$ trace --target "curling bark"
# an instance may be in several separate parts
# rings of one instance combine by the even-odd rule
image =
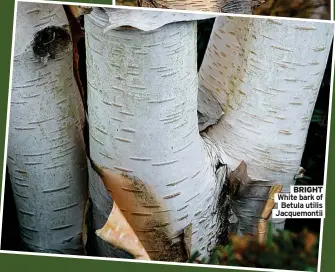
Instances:
[[[87,169],[83,137],[82,138],[83,111],[72,69],[72,50],[71,37],[66,16],[62,6],[49,4],[19,2],[17,9],[17,20],[15,37],[12,91],[11,99],[8,144],[8,170],[17,208],[22,240],[26,250],[55,253],[78,254],[84,254],[82,240],[82,227],[86,194]]]

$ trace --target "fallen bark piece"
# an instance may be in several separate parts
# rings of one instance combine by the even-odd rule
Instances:
[[[95,232],[101,238],[112,245],[127,251],[133,255],[137,259],[150,260],[149,256],[139,240],[137,236],[131,227],[115,202],[114,203],[113,208],[106,224],[100,229]]]

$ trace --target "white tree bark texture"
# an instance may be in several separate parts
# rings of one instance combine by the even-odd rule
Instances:
[[[259,18],[217,17],[203,62],[199,72],[200,93],[210,94],[221,106],[224,114],[217,124],[208,128],[205,133],[212,140],[219,150],[222,159],[233,171],[243,159],[248,167],[248,173],[253,182],[250,186],[242,186],[240,197],[232,207],[239,218],[239,230],[243,233],[255,233],[267,189],[272,184],[278,183],[284,185],[283,192],[288,192],[299,169],[311,118],[327,62],[334,31],[333,24],[305,21],[263,19]],[[211,103],[206,104],[201,94],[198,101],[203,115],[212,120],[221,116],[210,112]],[[272,220],[276,228],[284,228],[284,219]]]
[[[94,165],[90,179],[91,194],[96,217],[106,220],[111,209],[100,201],[99,194],[112,196],[132,226],[152,259],[179,261],[185,260],[189,248],[200,251],[204,257],[208,255],[219,235],[218,213],[221,208],[217,206],[222,183],[216,178],[215,172],[218,161],[226,163],[230,170],[235,170],[242,160],[246,162],[252,183],[240,187],[232,208],[239,219],[238,232],[257,234],[257,223],[267,198],[269,188],[274,184],[283,184],[285,192],[294,181],[294,176],[298,171],[312,113],[325,68],[333,34],[333,25],[328,23],[305,22],[263,19],[221,17],[217,18],[200,73],[200,94],[197,101],[198,85],[196,71],[196,31],[194,21],[179,22],[147,28],[133,10],[129,12],[139,21],[124,19],[124,26],[133,26],[127,29],[121,28],[122,22],[113,25],[110,14],[101,10],[94,10],[85,18],[88,80],[88,108],[91,158]],[[214,125],[205,130],[203,140],[198,134],[197,108]],[[191,225],[192,239],[190,244],[182,245]],[[278,229],[283,227],[283,221],[273,221]],[[202,123],[201,130],[207,127]]]
[[[16,204],[22,239],[25,247],[30,251],[37,251],[54,253],[83,254],[82,229],[84,208],[86,197],[87,171],[85,149],[82,134],[81,110],[79,102],[79,94],[73,74],[72,45],[68,22],[62,5],[18,2],[13,69],[13,74],[8,143],[8,155],[7,164]]]
[[[200,250],[204,257],[214,245],[217,233],[216,208],[220,183],[216,182],[215,173],[216,158],[212,157],[212,150],[199,135],[197,115],[197,103],[198,81],[196,59],[196,21],[171,23],[150,31],[142,31],[134,28],[125,30],[111,29],[104,31],[109,24],[108,15],[100,10],[94,9],[92,13],[86,16],[85,24],[86,34],[88,89],[88,113],[90,140],[90,156],[100,177],[91,168],[90,183],[90,193],[93,203],[93,217],[107,220],[110,201],[107,197],[109,192],[124,214],[150,256],[153,260],[186,261],[189,248]],[[183,243],[189,239],[191,229],[192,236],[191,242]],[[108,191],[102,185],[101,176]]]
[[[145,31],[149,31],[157,29],[167,24],[175,22],[182,22],[189,21],[202,20],[215,17],[214,15],[200,14],[187,13],[165,12],[153,10],[148,11],[144,10],[133,10],[125,9],[127,10],[117,9],[102,9],[104,13],[108,14],[108,22],[105,20],[100,22],[104,27],[104,33],[112,29],[116,29],[121,28],[126,26],[135,28],[141,30]]]

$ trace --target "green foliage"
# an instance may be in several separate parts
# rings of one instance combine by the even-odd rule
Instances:
[[[296,233],[285,230],[281,230],[274,233],[272,225],[269,222],[266,243],[263,245],[259,244],[256,236],[240,236],[232,235],[227,245],[223,247],[220,246],[215,249],[208,260],[197,260],[197,253],[193,254],[188,262],[196,263],[235,266],[239,266],[265,268],[311,271],[317,271],[318,249],[319,245],[318,241],[318,237],[314,234],[305,230],[300,233]]]

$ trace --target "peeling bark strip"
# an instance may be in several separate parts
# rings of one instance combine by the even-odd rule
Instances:
[[[106,169],[93,167],[101,177],[107,190],[113,198],[114,202],[112,210],[107,221],[102,229],[97,231],[97,235],[114,246],[126,250],[134,255],[135,258],[142,259],[149,259],[170,261],[173,260],[182,262],[187,260],[186,253],[182,241],[173,241],[170,224],[171,220],[168,213],[164,211],[164,204],[158,201],[151,188],[143,182],[135,177],[132,177],[125,174],[116,174]],[[127,231],[127,237],[115,235],[115,231],[120,232],[125,229],[127,224],[122,220],[116,221],[117,217],[124,217],[136,234],[132,234]],[[141,244],[137,246],[129,240],[136,240],[137,236]],[[141,248],[142,244],[146,250],[144,253]],[[114,229],[114,233],[112,233],[111,229]]]
[[[90,177],[90,190],[96,215],[100,214],[107,220],[110,210],[107,191],[112,197],[139,238],[151,259],[170,261],[185,261],[190,251],[200,251],[204,256],[208,256],[210,250],[214,247],[217,233],[216,219],[217,185],[214,172],[215,166],[214,159],[207,154],[208,147],[198,133],[197,120],[197,93],[198,87],[196,57],[196,22],[184,22],[168,24],[152,31],[141,31],[133,29],[112,30],[104,31],[110,25],[109,16],[100,10],[94,8],[90,15],[85,16],[88,80],[88,113],[90,126],[90,149],[91,159],[106,187],[105,192],[101,187],[101,180],[92,169]],[[100,248],[99,250],[105,256],[111,254]],[[192,223],[192,238],[188,227]],[[114,18],[118,18],[114,11]],[[144,16],[150,16],[149,12]]]
[[[268,199],[264,208],[261,215],[261,219],[259,219],[258,224],[258,240],[259,244],[264,244],[266,240],[267,226],[267,222],[275,205],[275,199],[274,201],[275,194],[281,193],[282,187],[284,186],[276,184],[278,185],[272,185],[270,192],[269,193]]]
[[[283,184],[283,192],[288,191],[290,185],[294,183],[294,177],[299,169],[310,121],[326,65],[333,35],[334,28],[332,24],[311,22],[272,20],[274,19],[217,17],[199,74],[199,84],[202,92],[209,92],[220,104],[224,113],[217,125],[208,128],[207,135],[219,149],[223,160],[231,169],[235,169],[243,159],[248,167],[248,175],[254,182],[239,194],[239,201],[235,202],[233,208],[240,221],[239,229],[245,233],[257,233],[257,226],[268,191],[272,184]],[[285,222],[273,220],[277,228],[282,228]],[[201,106],[205,102],[200,99],[198,102]]]
[[[130,30],[134,28],[145,31],[155,30],[167,24],[179,22],[192,21],[206,19],[214,17],[213,15],[185,13],[168,13],[160,11],[131,10],[115,9],[105,9],[99,10],[94,11],[95,16],[105,13],[108,17],[108,23],[104,27],[104,33],[108,32],[109,30],[114,29]],[[153,47],[159,44],[159,40],[157,42],[149,46]]]
[[[86,193],[86,184],[87,178],[84,145],[81,132],[80,113],[77,102],[79,96],[73,76],[72,67],[72,59],[71,38],[67,24],[68,24],[62,5],[56,5],[18,2],[16,38],[13,74],[13,82],[8,147],[8,171],[10,175],[21,228],[21,236],[26,250],[54,253],[83,254],[82,235],[82,224]]]

